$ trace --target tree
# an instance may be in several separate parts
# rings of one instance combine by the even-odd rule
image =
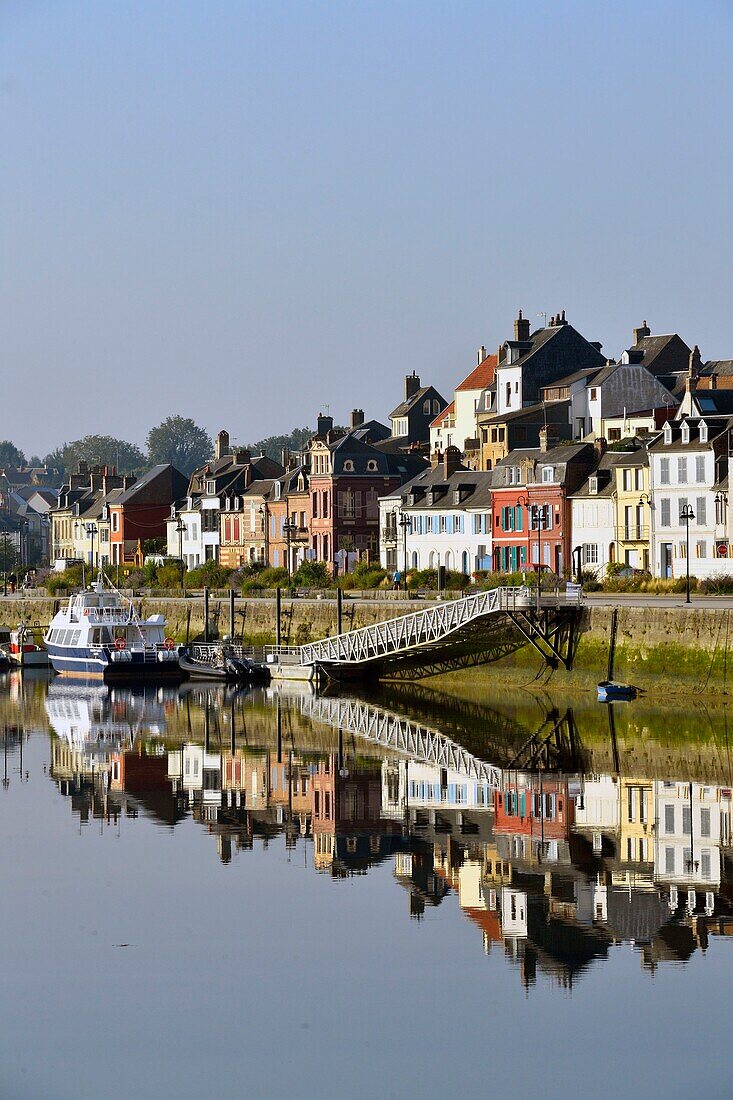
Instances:
[[[114,467],[121,473],[139,473],[145,466],[145,456],[138,446],[114,437],[100,435],[89,435],[78,440],[65,443],[45,457],[44,464],[52,468],[60,469],[67,475],[76,470],[80,461],[85,461],[90,465],[103,465]]]
[[[0,441],[0,467],[24,467],[26,463],[25,455],[9,440]]]
[[[312,428],[296,428],[286,435],[276,435],[264,438],[256,443],[249,445],[248,449],[255,455],[260,454],[266,455],[279,462],[284,448],[293,453],[302,450],[313,434]]]
[[[210,460],[213,454],[213,446],[212,439],[204,429],[196,425],[192,419],[179,416],[171,416],[149,432],[147,438],[148,460],[151,465],[162,463],[170,463],[183,473],[189,475]]]

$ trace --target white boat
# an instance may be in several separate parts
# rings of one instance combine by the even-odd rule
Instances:
[[[11,665],[16,667],[43,668],[49,667],[49,654],[45,648],[37,644],[32,632],[25,624],[21,623],[16,629],[10,631],[9,641],[0,647]]]
[[[178,648],[172,638],[166,636],[164,616],[154,615],[142,621],[132,602],[123,597],[100,572],[97,580],[86,590],[70,598],[52,620],[44,639],[53,669],[60,674],[84,677],[102,677],[105,681],[131,683],[180,680],[183,676],[179,663]]]

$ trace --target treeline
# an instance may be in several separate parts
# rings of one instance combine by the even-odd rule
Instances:
[[[89,435],[63,444],[43,457],[36,455],[28,457],[9,440],[0,441],[0,467],[46,467],[57,470],[61,480],[76,470],[80,462],[113,466],[121,473],[138,475],[151,466],[161,463],[171,463],[184,474],[189,475],[213,457],[213,442],[209,433],[190,418],[171,416],[148,432],[144,450],[133,443],[107,435]],[[283,450],[298,451],[306,444],[313,432],[308,428],[295,428],[289,434],[269,436],[247,447],[254,454],[266,454],[279,461]]]

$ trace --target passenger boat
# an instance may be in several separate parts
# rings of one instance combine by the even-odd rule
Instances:
[[[10,631],[9,641],[2,646],[2,651],[11,666],[22,667],[48,668],[49,664],[49,654],[45,648],[37,644],[32,631],[22,622],[16,629]]]
[[[164,617],[156,614],[143,621],[138,615],[131,600],[124,598],[100,572],[97,580],[86,590],[71,597],[51,621],[45,640],[52,666],[60,675],[73,675],[85,678],[100,677],[107,682],[123,682],[127,683],[179,681],[183,674],[179,664],[178,649],[173,639],[166,636]]]

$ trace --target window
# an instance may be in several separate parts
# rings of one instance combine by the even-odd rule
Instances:
[[[112,523],[111,528],[114,533],[119,531],[119,512],[112,512]]]
[[[431,403],[430,399],[426,399],[423,403],[423,414],[426,415],[430,414],[431,410]]]
[[[376,472],[378,469],[378,462],[374,459],[368,459],[366,469],[370,472]]]
[[[674,874],[675,868],[675,851],[673,847],[665,847],[665,873],[670,875]]]
[[[683,513],[687,510],[689,502],[687,498],[680,497],[678,503],[678,516],[680,524],[684,523],[683,517]]]
[[[508,407],[511,403],[511,383],[507,381],[506,386],[506,404]]]
[[[674,834],[675,828],[675,808],[673,804],[665,804],[665,832],[667,835]]]
[[[598,392],[597,388],[591,388],[590,391],[590,400],[593,401],[597,400]]]
[[[705,482],[705,455],[698,455],[696,458],[696,480],[699,484]]]
[[[354,462],[350,459],[346,459],[344,462],[344,472],[354,472]]]
[[[696,502],[696,519],[698,526],[706,526],[706,497],[697,497]]]
[[[682,833],[685,835],[691,835],[691,808],[688,804],[682,807]]]
[[[554,466],[544,466],[542,469],[542,483],[552,483],[554,480]]]
[[[704,879],[710,879],[711,875],[711,854],[710,849],[701,849],[701,874]]]
[[[704,540],[700,540],[696,542],[696,556],[699,560],[707,557],[707,542]]]
[[[662,498],[660,501],[660,525],[663,527],[667,527],[671,526],[671,517],[670,498]]]
[[[710,837],[711,834],[710,829],[711,825],[710,814],[710,809],[706,807],[702,807],[700,813],[700,835],[703,837]]]
[[[687,457],[679,457],[677,460],[677,479],[679,484],[682,485],[687,484]]]
[[[623,469],[623,491],[630,491],[632,488],[632,471],[629,469]]]
[[[670,485],[670,462],[669,458],[662,458],[660,461],[660,484],[666,485]]]
[[[599,559],[598,544],[583,544],[583,563],[589,565],[598,564]]]

